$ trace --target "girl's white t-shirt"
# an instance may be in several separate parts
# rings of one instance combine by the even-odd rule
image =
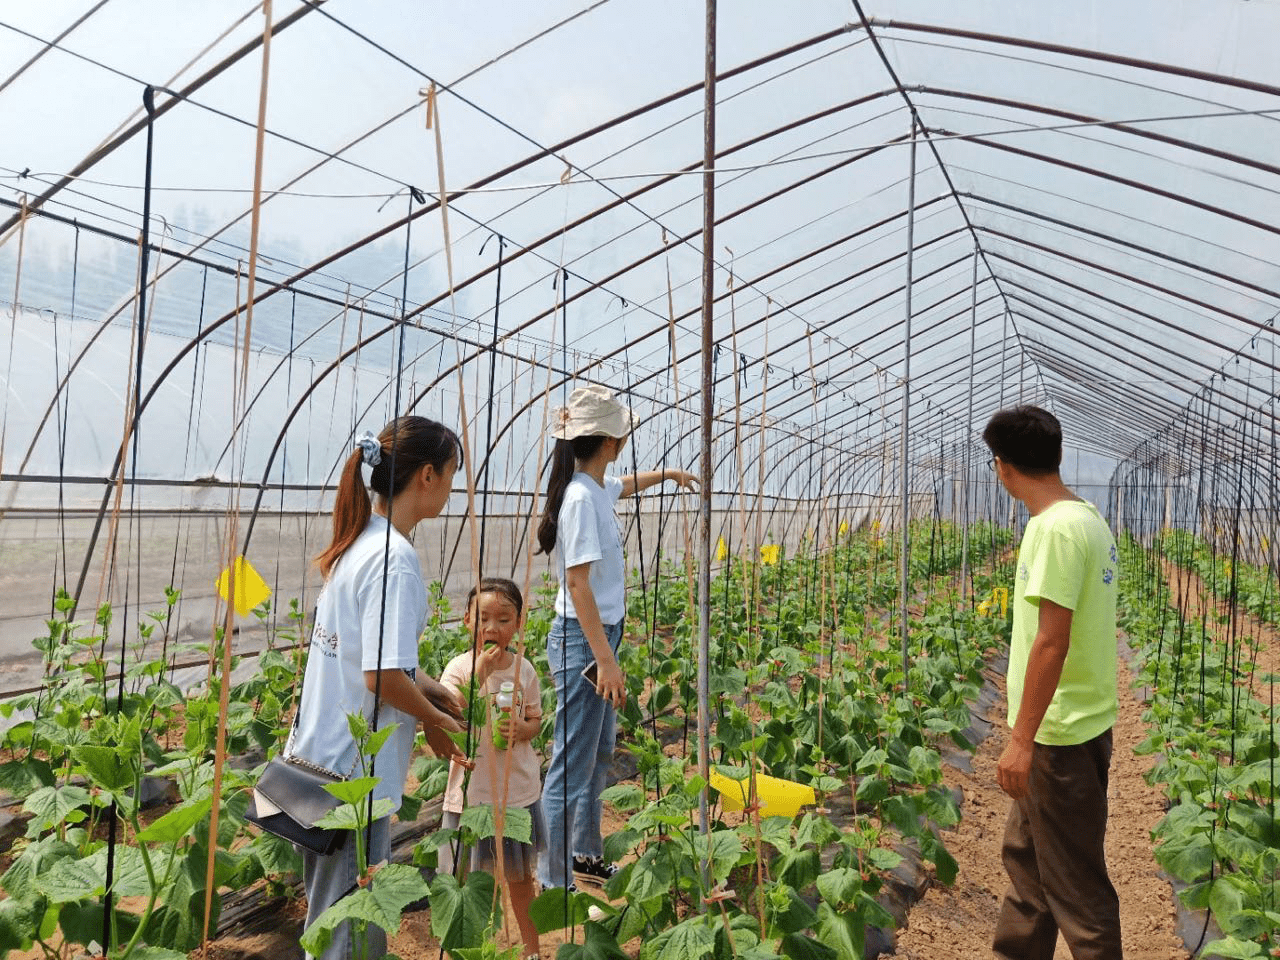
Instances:
[[[492,742],[493,724],[497,713],[496,698],[504,681],[515,683],[514,713],[522,718],[531,714],[541,714],[541,696],[538,675],[528,659],[522,658],[518,661],[514,660],[507,668],[495,671],[487,678],[485,689],[488,707],[482,728],[473,731],[475,768],[471,774],[466,799],[472,806],[501,800],[507,808],[524,808],[536,802],[541,797],[540,761],[529,740],[508,746],[511,758],[510,772],[506,772],[507,752],[497,750]],[[441,677],[441,682],[457,689],[466,696],[472,677],[473,652],[467,651],[451,659]],[[454,813],[463,812],[463,789],[464,770],[459,764],[451,762],[443,804],[443,811]],[[505,797],[502,790],[504,774],[507,778]]]
[[[603,488],[588,474],[576,472],[567,486],[558,518],[555,563],[560,585],[555,602],[555,612],[562,617],[577,619],[577,614],[564,583],[566,568],[590,563],[589,582],[603,625],[619,624],[625,616],[625,578],[622,544],[614,507],[622,492],[622,480],[615,477],[606,477]]]
[[[375,696],[365,686],[364,671],[380,668],[410,670],[418,667],[418,642],[426,621],[427,597],[414,547],[392,526],[388,551],[388,522],[376,514],[335,565],[318,599],[297,723],[289,752],[345,776],[360,776],[355,745],[349,731],[347,714],[360,712],[371,721]],[[381,779],[374,792],[375,799],[388,798],[400,805],[416,730],[417,719],[382,702],[379,712],[378,727],[400,724],[377,755],[373,773]],[[379,624],[382,628],[382,650],[379,658]]]

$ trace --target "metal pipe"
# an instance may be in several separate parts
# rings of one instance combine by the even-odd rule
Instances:
[[[974,377],[976,346],[977,306],[977,280],[979,251],[975,243],[971,289],[970,345],[968,377],[969,381],[965,430],[965,438],[962,522],[963,530],[961,576],[961,598],[962,602],[968,598],[969,575],[969,485],[973,470],[972,459],[972,444],[969,439],[973,429]]]
[[[917,124],[913,115],[911,129],[911,144],[909,156],[907,239],[903,357],[900,457],[901,522],[900,617],[901,650],[904,690],[908,688],[909,658],[909,625],[908,616],[910,573],[910,514],[909,425],[910,413],[912,306],[912,280],[915,208]]]
[[[702,327],[701,331],[702,365],[702,407],[700,507],[698,549],[698,615],[697,734],[698,768],[704,784],[699,800],[699,827],[703,835],[709,835],[709,815],[706,783],[709,779],[709,654],[711,599],[710,593],[712,480],[713,472],[712,440],[714,423],[714,239],[715,217],[714,193],[716,78],[716,0],[706,0],[704,122]],[[701,865],[704,887],[710,886],[709,846]]]

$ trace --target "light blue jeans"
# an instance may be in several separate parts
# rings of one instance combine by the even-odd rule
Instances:
[[[547,826],[547,844],[539,862],[539,879],[543,888],[567,886],[572,880],[572,856],[602,856],[601,818],[602,808],[601,795],[606,786],[616,740],[615,711],[582,676],[582,670],[595,660],[578,620],[556,616],[547,639],[548,664],[553,676],[557,699],[552,757],[543,790],[542,804]],[[609,645],[616,652],[622,636],[622,623],[604,626]]]

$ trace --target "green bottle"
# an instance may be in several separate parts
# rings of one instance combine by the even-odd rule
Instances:
[[[506,718],[511,715],[514,705],[514,681],[503,681],[496,699],[496,712],[493,719],[492,740],[495,747],[499,750],[507,750],[509,745],[507,739],[501,732],[501,728],[505,723]]]

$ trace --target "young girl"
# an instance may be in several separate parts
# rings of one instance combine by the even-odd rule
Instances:
[[[615,710],[625,703],[625,683],[615,655],[623,633],[625,573],[621,539],[614,510],[615,502],[668,479],[695,490],[696,478],[689,472],[671,469],[607,478],[604,469],[620,455],[632,426],[631,410],[618,402],[607,388],[594,385],[573,390],[568,406],[559,410],[546,504],[537,535],[541,552],[555,554],[554,567],[560,583],[555,602],[556,615],[546,645],[557,696],[553,752],[544,790],[548,848],[540,860],[539,875],[543,887],[571,887],[569,872],[582,882],[603,883],[615,870],[602,859],[601,798],[615,745]]]
[[[345,464],[334,505],[332,542],[316,559],[326,579],[318,600],[296,724],[288,752],[344,776],[360,775],[357,747],[349,732],[347,714],[360,712],[372,722],[377,694],[377,727],[399,725],[372,762],[372,774],[380,778],[373,795],[400,805],[417,724],[421,721],[433,750],[450,758],[457,752],[445,731],[460,731],[462,701],[451,691],[427,677],[417,677],[418,645],[427,614],[427,597],[416,553],[408,538],[419,521],[440,515],[449,497],[452,479],[461,461],[461,449],[454,431],[426,418],[405,415],[388,424],[377,437],[362,436]],[[325,856],[302,850],[309,925],[357,884],[356,846],[349,834],[336,852]],[[373,823],[367,863],[378,863],[389,855],[389,816]],[[339,927],[322,960],[343,960],[355,954],[354,933],[346,923]],[[386,953],[386,932],[371,925],[364,941],[365,957],[379,957]],[[368,489],[361,474],[368,468]]]
[[[539,679],[530,660],[516,657],[509,645],[523,623],[523,598],[516,584],[506,579],[486,578],[468,595],[464,623],[473,633],[473,649],[450,660],[440,681],[465,693],[474,685],[477,694],[487,697],[488,723],[474,734],[478,737],[474,769],[465,798],[466,804],[492,804],[528,810],[533,824],[530,844],[503,837],[503,866],[513,909],[527,956],[537,957],[540,949],[537,931],[530,918],[528,909],[535,895],[534,882],[538,852],[543,849],[546,829],[539,800],[541,793],[540,760],[530,744],[540,730],[542,713]],[[452,762],[445,794],[443,828],[457,829],[464,806],[462,764]],[[488,837],[472,850],[471,867],[496,874],[496,843]],[[497,712],[496,699],[505,681],[514,684],[514,699],[510,713],[504,718]],[[454,868],[453,843],[441,848],[440,870],[452,872]],[[507,742],[504,750],[494,743],[495,733]]]

